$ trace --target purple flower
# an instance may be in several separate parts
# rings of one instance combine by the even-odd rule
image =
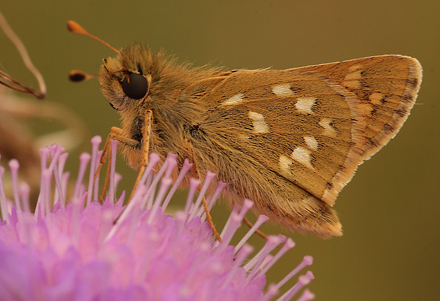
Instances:
[[[116,198],[117,184],[121,177],[115,173],[115,163],[117,142],[112,141],[110,180],[107,196],[103,202],[99,202],[98,181],[93,182],[93,176],[98,166],[101,153],[98,148],[102,138],[96,136],[92,141],[92,155],[84,154],[80,155],[80,168],[73,195],[66,194],[69,174],[63,170],[67,155],[62,147],[55,145],[41,149],[42,165],[40,193],[35,213],[29,211],[29,188],[24,184],[18,184],[18,161],[10,160],[9,167],[12,181],[13,201],[6,198],[3,183],[4,169],[0,169],[0,200],[2,221],[0,225],[0,291],[2,300],[239,300],[270,300],[277,296],[279,288],[302,269],[312,263],[312,256],[305,256],[302,262],[276,285],[271,285],[265,290],[266,281],[265,274],[283,254],[295,245],[292,240],[281,235],[269,237],[264,247],[252,256],[253,248],[245,242],[268,217],[260,216],[255,224],[236,246],[229,244],[248,210],[252,207],[253,203],[245,199],[242,206],[235,206],[221,234],[222,242],[213,240],[211,229],[205,219],[205,213],[201,201],[215,175],[208,172],[204,183],[191,178],[185,210],[172,216],[163,213],[175,191],[192,165],[186,160],[176,180],[170,178],[177,164],[175,155],[170,154],[155,174],[152,169],[159,163],[159,155],[151,154],[148,165],[130,203],[124,207],[125,192]],[[296,296],[300,300],[311,300],[315,296],[305,288],[301,295],[297,293],[315,277],[309,271],[298,278],[297,283],[278,300],[289,300]],[[210,209],[227,184],[219,183],[212,194],[206,196]],[[91,168],[87,188],[82,184],[89,160]],[[279,252],[269,255],[280,244]]]

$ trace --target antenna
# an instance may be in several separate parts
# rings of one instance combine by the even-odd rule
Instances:
[[[94,75],[88,74],[80,70],[72,70],[71,72],[70,70],[69,77],[70,81],[75,82],[79,82],[91,79],[92,78],[96,78],[97,76],[98,75]]]
[[[91,34],[87,32],[84,28],[74,21],[69,20],[67,23],[67,27],[70,32],[87,36],[92,38],[103,44],[111,49],[117,53],[120,53],[120,51],[116,49],[106,42]],[[97,77],[97,75],[91,75],[79,70],[72,70],[69,74],[69,79],[74,82],[79,82],[87,80],[93,78]]]
[[[103,44],[111,49],[117,53],[121,52],[120,51],[116,49],[106,42],[93,35],[89,33],[82,27],[77,23],[74,21],[69,20],[67,23],[67,26],[68,30],[74,33],[84,35],[92,38]]]

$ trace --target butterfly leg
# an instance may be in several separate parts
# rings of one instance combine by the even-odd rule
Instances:
[[[217,230],[216,229],[209,211],[205,196],[204,198],[203,196],[202,201],[206,215],[206,218],[213,233],[216,238],[220,243],[222,240]],[[185,140],[186,146],[190,159],[191,157],[195,167],[194,176],[199,179],[200,179],[199,172],[197,167],[199,166],[196,161],[196,156],[195,158],[194,153],[192,145],[186,138]],[[201,187],[199,187],[199,192],[201,189]]]
[[[152,125],[153,115],[152,111],[149,109],[145,111],[145,115],[142,142],[142,146],[141,153],[142,151],[141,162],[139,172],[136,180],[131,192],[128,202],[132,199],[133,196],[145,170],[149,160],[149,152],[151,133],[151,129]]]
[[[102,167],[107,161],[107,155],[111,161],[111,157],[109,152],[110,148],[110,140],[116,140],[122,143],[132,147],[136,147],[139,143],[138,141],[128,138],[124,137],[121,129],[116,127],[112,127],[108,135],[104,146],[103,151],[99,165],[95,173],[93,182],[95,182],[100,171]],[[110,162],[109,162],[104,183],[104,186],[101,195],[101,200],[105,199],[105,194],[107,190],[109,181],[110,171]]]
[[[148,162],[149,149],[151,132],[152,116],[152,110],[146,110],[145,115],[145,124],[143,132],[142,148],[142,152],[140,168],[137,178],[130,195],[129,201],[130,201],[139,183]],[[110,140],[116,140],[130,147],[135,148],[139,146],[139,142],[133,139],[129,138],[123,136],[121,129],[116,127],[112,127],[110,132],[106,140],[100,162],[94,177],[95,182],[102,167],[107,161],[107,157],[111,158],[109,153],[110,145]],[[110,165],[109,163],[107,171],[104,185],[103,190],[101,195],[101,199],[104,199],[106,190],[108,186],[110,171]]]
[[[203,197],[202,201],[205,211],[207,219],[207,220],[212,231],[214,235],[219,242],[223,241],[222,240],[219,234],[216,229],[211,216],[209,210],[205,197]],[[200,192],[200,189],[199,190]]]

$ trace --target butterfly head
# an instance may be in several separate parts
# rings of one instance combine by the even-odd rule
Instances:
[[[121,50],[116,57],[112,57],[104,59],[99,74],[99,80],[103,90],[103,93],[113,108],[119,111],[127,110],[134,106],[139,106],[148,99],[150,92],[150,88],[153,81],[153,76],[156,77],[161,73],[157,68],[157,58],[153,56],[148,48],[137,44]]]
[[[104,95],[114,109],[121,111],[130,110],[131,107],[138,107],[147,101],[150,95],[152,82],[162,79],[162,71],[169,65],[163,57],[161,52],[153,55],[147,46],[137,44],[118,50],[104,41],[89,33],[77,23],[73,21],[69,21],[67,25],[68,29],[72,32],[90,37],[105,45],[118,54],[114,57],[104,59],[98,76],[87,74],[81,71],[75,70],[71,71],[69,76],[71,80],[77,82],[89,79],[89,78],[98,77],[103,90]]]
[[[211,76],[219,70],[204,67],[196,68],[192,68],[190,64],[178,64],[175,59],[166,57],[163,50],[153,54],[148,47],[140,44],[135,44],[120,50],[113,47],[104,41],[89,33],[77,23],[73,21],[69,21],[67,25],[68,29],[72,32],[90,37],[105,45],[118,54],[103,60],[103,64],[98,75],[91,75],[81,71],[76,70],[70,71],[69,78],[73,81],[78,82],[86,80],[91,78],[98,77],[104,94],[111,106],[122,114],[127,113],[143,114],[140,109],[152,108],[157,105],[164,105],[169,108],[178,101],[177,99],[182,91],[191,84],[197,81]]]

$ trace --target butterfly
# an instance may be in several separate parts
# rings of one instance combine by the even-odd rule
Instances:
[[[235,202],[248,198],[254,201],[256,211],[293,230],[325,237],[342,235],[341,224],[336,213],[332,208],[340,191],[352,178],[358,166],[378,151],[395,136],[407,118],[415,102],[422,78],[422,67],[415,58],[397,55],[383,55],[325,64],[282,70],[261,69],[224,71],[214,68],[190,66],[169,58],[162,52],[153,54],[147,46],[135,44],[117,51],[117,56],[105,59],[98,76],[104,96],[121,117],[121,127],[112,129],[112,138],[119,140],[124,155],[132,167],[142,165],[148,153],[156,152],[164,159],[169,151],[175,153],[181,165],[186,157],[194,163],[196,174],[202,178],[208,170],[217,174],[217,180],[228,183],[225,195],[228,200]]]

